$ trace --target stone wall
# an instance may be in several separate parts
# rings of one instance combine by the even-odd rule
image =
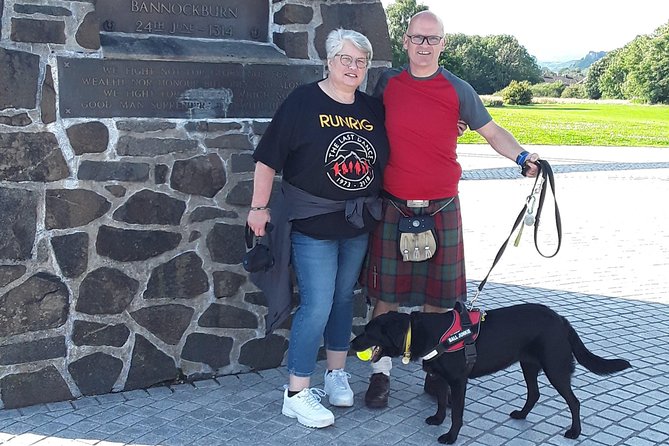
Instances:
[[[275,367],[283,363],[291,322],[264,338],[266,306],[263,295],[249,283],[240,263],[245,250],[243,231],[252,189],[252,152],[267,126],[272,113],[242,118],[224,115],[213,109],[185,116],[161,118],[124,109],[123,116],[93,113],[97,98],[87,102],[87,90],[72,87],[65,72],[69,65],[140,60],[241,64],[244,69],[266,61],[288,67],[306,66],[322,75],[325,35],[339,25],[366,33],[376,49],[369,85],[391,58],[384,12],[379,0],[345,1],[261,0],[259,7],[269,7],[267,42],[174,38],[105,32],[105,27],[113,30],[113,21],[100,19],[97,10],[106,0],[0,0],[0,408],[11,408],[169,383]],[[263,83],[257,83],[258,100],[263,101]],[[360,302],[355,314],[365,316],[364,304]],[[69,108],[69,101],[79,105],[79,114]]]

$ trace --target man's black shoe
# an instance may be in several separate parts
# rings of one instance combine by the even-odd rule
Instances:
[[[388,406],[389,390],[390,383],[389,382],[389,376],[382,373],[371,374],[369,387],[365,395],[365,402],[367,407],[372,408],[383,408]]]

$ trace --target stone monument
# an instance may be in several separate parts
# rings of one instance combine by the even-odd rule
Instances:
[[[276,367],[282,365],[288,341],[290,321],[267,337],[264,333],[265,297],[250,283],[240,263],[244,252],[244,224],[250,201],[254,165],[251,155],[278,105],[295,86],[324,77],[324,37],[335,27],[353,28],[369,36],[376,53],[367,86],[392,59],[385,15],[379,0],[40,0],[0,0],[0,409],[18,407]],[[360,323],[367,314],[362,301],[356,314]]]

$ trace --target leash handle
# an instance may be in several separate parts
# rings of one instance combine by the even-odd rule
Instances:
[[[555,195],[555,184],[553,171],[548,161],[539,159],[537,162],[539,169],[531,194],[527,197],[526,202],[515,221],[509,235],[500,248],[497,253],[491,267],[485,277],[478,286],[476,295],[472,303],[476,300],[486,283],[492,271],[500,259],[506,248],[513,234],[524,217],[530,206],[534,207],[534,196],[539,192],[539,200],[535,216],[534,229],[534,242],[538,253],[546,258],[553,258],[559,251],[561,246],[562,236],[562,232],[561,219],[557,202]],[[546,183],[550,184],[555,204],[555,211],[556,225],[558,237],[558,244],[554,253],[550,255],[546,255],[541,252],[538,243],[538,229],[546,193]]]

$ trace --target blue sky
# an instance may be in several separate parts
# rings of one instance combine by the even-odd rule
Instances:
[[[513,34],[527,50],[540,61],[559,61],[579,59],[591,51],[609,51],[623,46],[640,34],[648,34],[669,21],[669,0],[638,0],[632,1],[608,0],[563,0],[559,2],[539,2],[528,0],[474,0],[458,2],[447,0],[416,0],[427,6],[444,20],[447,33],[462,33],[470,35]],[[395,0],[382,0],[384,7]]]

